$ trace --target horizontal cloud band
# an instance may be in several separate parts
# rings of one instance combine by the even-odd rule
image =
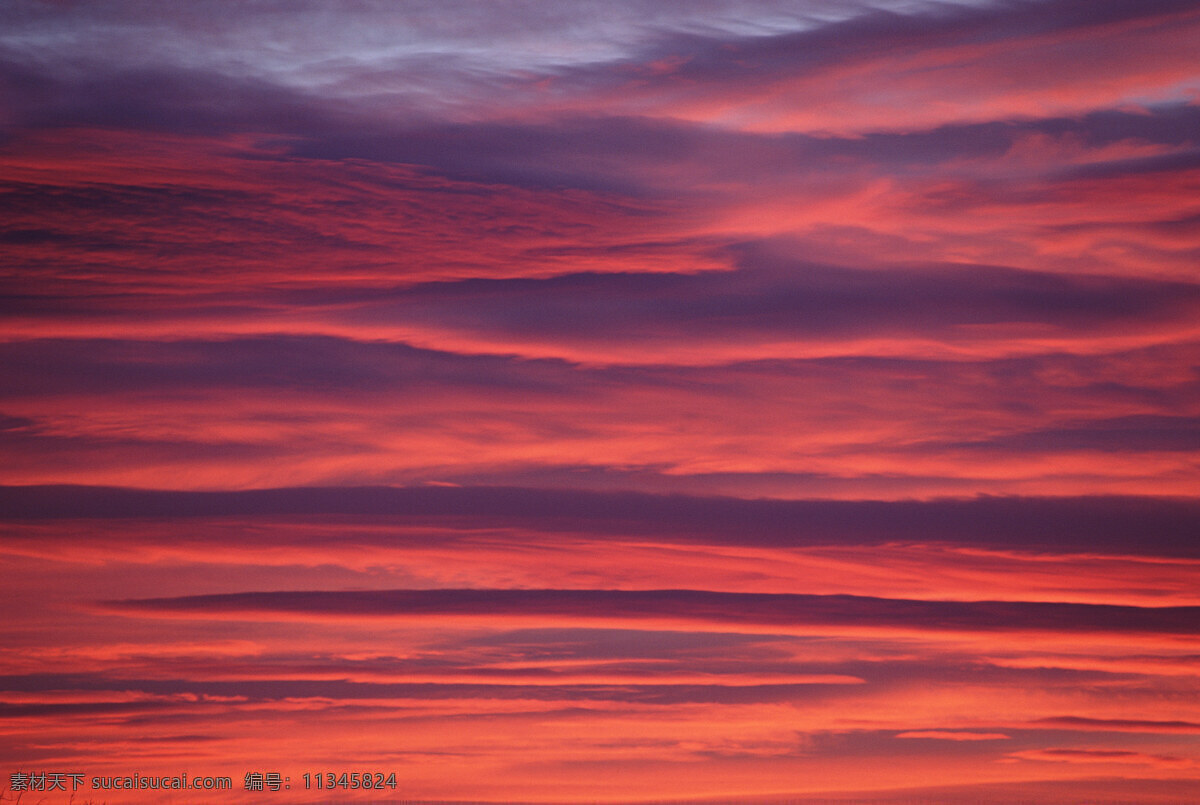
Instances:
[[[785,546],[909,543],[948,543],[1043,552],[1200,557],[1200,501],[1188,499],[1108,496],[1068,497],[984,497],[922,501],[756,500],[721,497],[500,487],[306,487],[214,492],[144,490],[69,486],[0,487],[0,519],[119,518],[328,515],[383,516],[409,522],[471,520],[472,526],[517,526],[543,532],[612,537],[632,535],[709,544]]]
[[[963,631],[1021,630],[1073,632],[1200,634],[1200,606],[1152,608],[1061,603],[988,601],[921,601],[838,595],[736,593],[690,590],[566,590],[436,589],[408,590],[256,592],[106,602],[105,606],[128,612],[195,615],[201,617],[229,615],[363,617],[519,617],[635,620],[654,619],[701,621],[713,624],[748,624],[784,628],[790,626],[820,626]]]

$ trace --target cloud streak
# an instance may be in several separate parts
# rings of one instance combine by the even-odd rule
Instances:
[[[807,626],[861,629],[988,631],[996,630],[1074,632],[1133,632],[1157,634],[1198,634],[1200,607],[1147,608],[1022,602],[995,602],[905,601],[844,596],[775,595],[684,590],[630,591],[600,590],[378,590],[358,592],[276,592],[108,602],[104,605],[129,612],[200,615],[372,617],[491,616],[533,617],[546,621],[573,619],[627,620],[631,619],[694,620],[712,624],[740,624],[778,628]]]
[[[427,524],[464,522],[487,527],[517,526],[547,533],[574,533],[598,537],[622,535],[726,545],[793,547],[809,545],[878,545],[888,543],[948,543],[1039,552],[1142,554],[1153,556],[1197,557],[1194,535],[1200,511],[1191,499],[1098,497],[1070,498],[979,498],[971,500],[915,501],[746,500],[725,497],[659,496],[627,492],[615,493],[520,488],[431,486],[408,488],[304,488],[223,492],[175,492],[65,487],[0,487],[0,496],[9,519],[285,516],[356,515]]]

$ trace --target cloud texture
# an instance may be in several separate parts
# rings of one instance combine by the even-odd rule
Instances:
[[[0,622],[0,790],[15,797],[23,773],[230,775],[236,789],[211,801],[305,802],[304,771],[395,771],[395,798],[440,802],[1078,802],[1184,802],[1200,783],[1197,608],[1200,604],[1200,74],[1200,7],[1191,0],[1088,0],[569,2],[150,3],[141,0],[17,1],[0,13]],[[291,775],[292,790],[246,793],[241,779],[252,770]]]

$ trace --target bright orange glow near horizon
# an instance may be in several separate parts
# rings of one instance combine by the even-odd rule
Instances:
[[[0,12],[0,805],[382,802],[1105,805],[1200,803],[1200,6],[1193,0],[950,0],[778,0],[263,3],[14,0]]]

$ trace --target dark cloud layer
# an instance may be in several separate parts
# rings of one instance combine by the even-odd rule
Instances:
[[[1200,733],[1200,723],[1181,721],[1158,721],[1127,719],[1101,719],[1072,716],[1062,716],[1040,719],[1034,723],[1053,728],[1094,730],[1103,731],[1187,732]]]
[[[1133,175],[1193,165],[1200,111],[1189,104],[1161,103],[1141,113],[1106,109],[1078,116],[946,124],[925,129],[871,132],[856,136],[819,136],[797,133],[752,133],[644,117],[596,116],[559,118],[549,122],[493,122],[440,124],[375,131],[361,126],[326,126],[306,132],[295,131],[295,139],[282,143],[295,156],[322,159],[365,159],[385,163],[422,164],[458,178],[535,187],[572,187],[645,195],[677,195],[714,182],[799,180],[868,169],[878,174],[912,177],[943,164],[952,175],[985,170],[990,161],[1002,159],[1019,143],[1032,137],[1069,141],[1095,151],[1125,140],[1185,150],[1179,153],[1138,160],[1120,159],[1079,167],[1062,167],[1051,163],[1040,170],[1048,180]]]
[[[1043,552],[1139,554],[1199,557],[1200,503],[1189,499],[1118,497],[982,497],[956,500],[912,501],[758,500],[498,487],[356,487],[272,489],[234,492],[178,492],[66,486],[0,487],[0,510],[6,519],[113,518],[161,518],[338,514],[391,517],[399,521],[469,522],[477,526],[516,525],[544,531],[606,535],[641,535],[726,544],[781,546],[941,542]]]
[[[1100,419],[1085,423],[1065,424],[1060,427],[997,437],[985,442],[967,444],[963,446],[999,450],[1033,451],[1092,450],[1104,452],[1145,451],[1192,451],[1200,449],[1200,418],[1184,416],[1136,415],[1109,419]]]
[[[485,699],[551,701],[625,701],[633,703],[668,705],[688,703],[744,703],[815,700],[837,697],[836,686],[800,684],[771,684],[740,686],[686,684],[636,685],[617,691],[607,684],[571,685],[545,685],[425,683],[376,683],[339,680],[277,679],[213,681],[108,678],[98,675],[38,675],[23,677],[0,678],[0,687],[7,690],[58,690],[69,689],[99,691],[137,690],[160,695],[188,694],[213,697],[245,697],[255,702],[291,698],[310,698],[352,700],[390,698],[429,701],[452,699]],[[57,713],[102,714],[168,709],[186,709],[194,704],[172,702],[94,703],[34,704],[30,705],[0,704],[0,714],[10,717],[48,715]]]
[[[623,591],[612,590],[408,590],[269,592],[107,602],[106,606],[133,613],[173,613],[219,617],[225,614],[343,616],[359,617],[524,616],[545,618],[682,619],[718,623],[797,627],[816,626],[971,631],[1023,631],[1200,634],[1200,607],[1169,607],[1155,608],[1057,603],[984,601],[978,602],[897,600],[840,595],[836,596],[736,593],[683,590]]]
[[[669,649],[661,664],[599,662],[585,667],[569,660],[610,660],[601,645],[598,653],[572,654],[564,665],[553,665],[555,642],[531,644],[549,651],[524,658],[543,662],[543,667],[513,668],[509,658],[466,653],[460,663],[437,654],[439,666],[410,658],[353,662],[340,657],[326,665],[311,655],[257,658],[247,662],[206,663],[199,661],[168,664],[154,678],[127,674],[53,672],[0,675],[0,709],[11,715],[37,715],[33,708],[45,708],[45,712],[93,713],[220,706],[220,697],[242,697],[255,703],[304,696],[346,701],[379,698],[526,698],[542,700],[605,699],[618,702],[651,701],[742,701],[818,700],[885,690],[900,691],[937,684],[964,684],[1018,688],[1034,684],[1045,690],[1066,690],[1092,685],[1131,684],[1145,679],[1137,675],[1054,668],[1011,668],[950,656],[937,661],[917,660],[761,663],[761,657],[734,654],[722,667],[707,651],[698,657],[688,650]],[[481,681],[351,681],[366,671],[377,671],[379,678],[408,676],[412,670],[438,670],[448,675],[467,674]],[[1044,718],[1035,728],[1041,730],[1093,729],[1086,719]],[[190,697],[165,701],[104,701],[104,695],[130,691],[149,696]],[[764,635],[710,634],[709,642],[734,645],[763,639]],[[54,702],[51,694],[63,691],[98,693],[94,701]],[[41,694],[48,699],[25,705],[4,701],[6,694]],[[665,632],[622,631],[626,644],[636,644]],[[571,682],[570,673],[581,670],[602,681],[585,683]],[[1107,729],[1141,731],[1145,726],[1113,722]],[[711,684],[678,682],[677,676],[706,677]],[[468,640],[440,646],[441,651],[454,644],[472,650],[480,644]],[[568,630],[586,643],[595,630]],[[762,681],[749,683],[733,669],[740,662],[743,674]],[[623,680],[621,684],[603,684],[604,677]],[[1177,728],[1161,725],[1149,728],[1167,732]],[[634,645],[630,646],[634,658],[642,651]],[[809,678],[788,681],[788,675]],[[764,681],[776,673],[778,681]],[[543,630],[522,630],[527,635]]]
[[[955,338],[955,329],[1020,324],[1037,326],[1039,331],[1081,334],[1096,330],[1192,320],[1200,314],[1200,286],[1182,283],[1050,274],[991,267],[894,268],[872,271],[816,265],[769,256],[749,247],[744,270],[687,276],[602,274],[566,276],[543,280],[478,280],[426,285],[401,294],[377,312],[366,309],[355,315],[415,322],[501,337],[511,335],[570,340],[713,339],[891,337],[916,336]]]
[[[509,357],[459,355],[394,343],[366,343],[330,337],[272,336],[262,337],[161,342],[106,339],[45,339],[17,344],[0,344],[0,362],[15,380],[5,390],[10,394],[97,394],[156,389],[277,388],[329,393],[341,390],[358,393],[410,391],[425,394],[435,387],[532,393],[568,393],[575,377],[565,375],[560,361],[515,361]]]

